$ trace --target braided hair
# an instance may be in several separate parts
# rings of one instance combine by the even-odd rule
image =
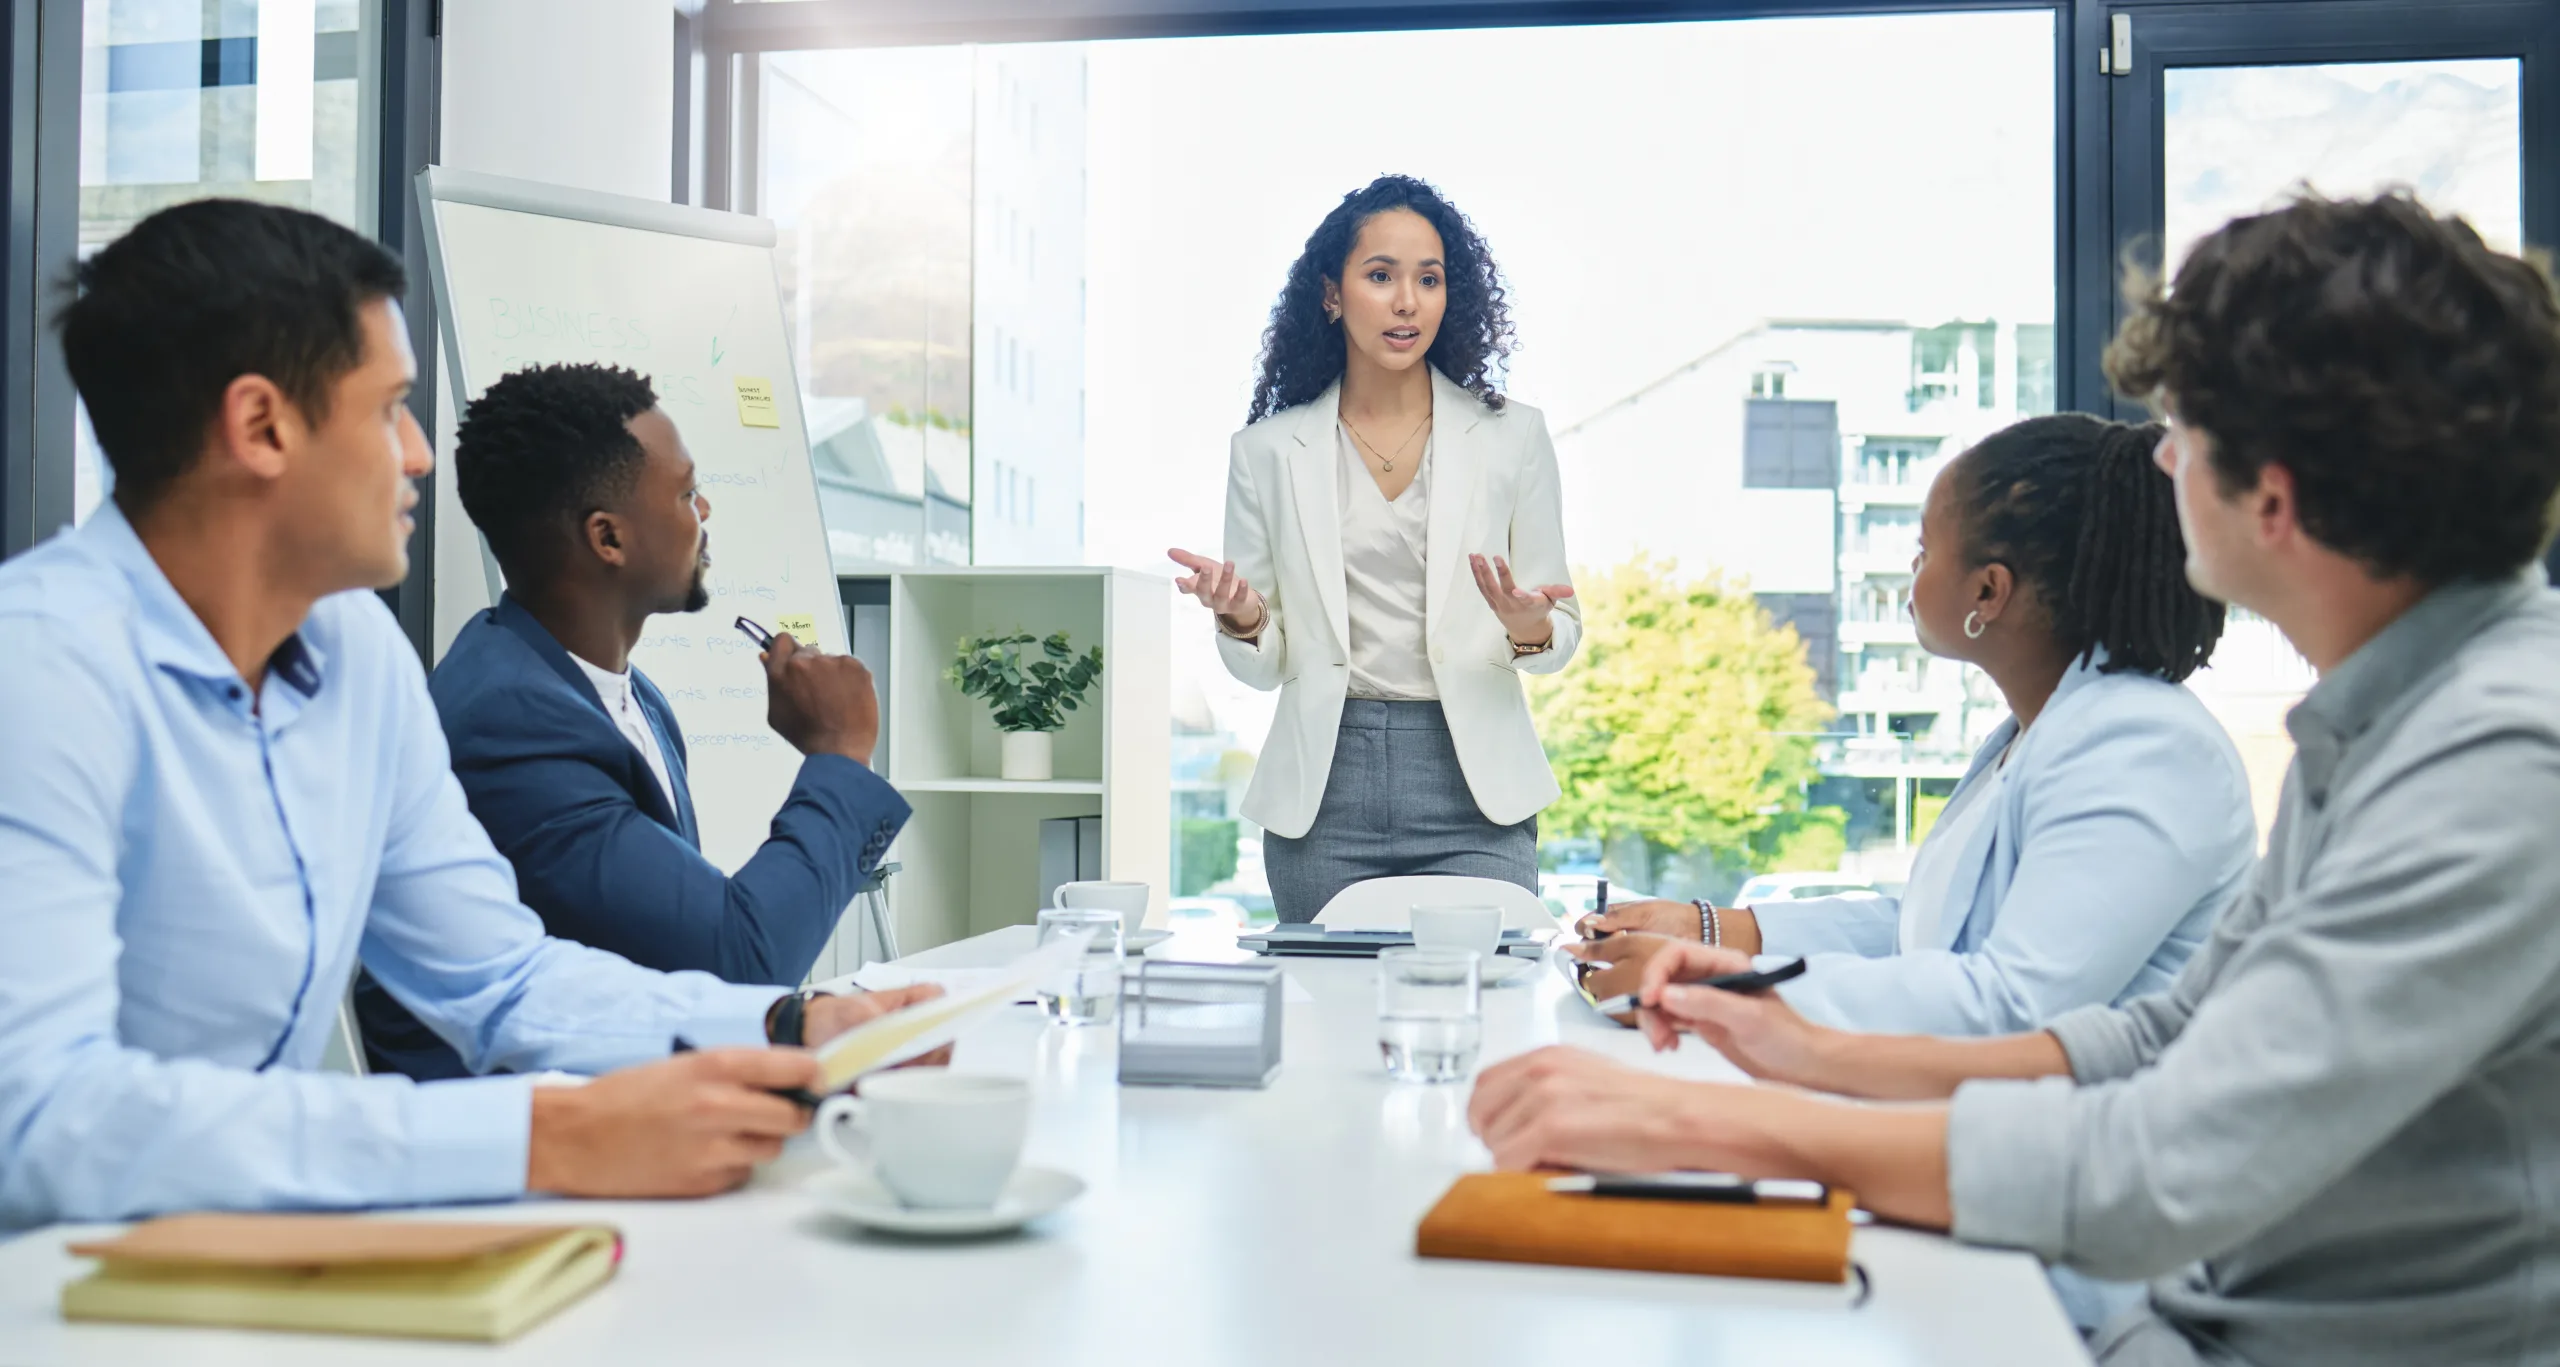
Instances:
[[[2177,683],[2205,664],[2222,634],[2226,611],[2190,586],[2171,479],[2151,459],[2164,430],[2157,424],[2132,426],[2074,413],[2029,418],[1991,435],[1959,458],[1962,483],[1957,485],[1967,558],[1972,565],[2002,562],[2046,604],[2055,636],[2083,662],[2103,651],[2102,672],[2140,671]]]

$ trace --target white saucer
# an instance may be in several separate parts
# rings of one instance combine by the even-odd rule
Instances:
[[[907,1208],[870,1177],[835,1168],[810,1179],[805,1188],[828,1211],[868,1228],[897,1234],[928,1237],[969,1237],[1006,1232],[1056,1211],[1082,1194],[1086,1188],[1081,1178],[1058,1170],[1027,1166],[1017,1169],[994,1207],[986,1210],[928,1210]]]
[[[1125,953],[1134,954],[1173,938],[1173,932],[1165,929],[1142,928],[1125,932],[1123,943]]]
[[[1481,985],[1486,988],[1506,986],[1522,980],[1541,966],[1541,961],[1524,959],[1505,955],[1499,955],[1483,963],[1481,970]]]

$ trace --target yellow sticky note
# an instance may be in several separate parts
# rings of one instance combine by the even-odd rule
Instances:
[[[779,428],[779,420],[772,382],[764,378],[737,376],[734,381],[741,424],[748,427]]]
[[[774,629],[778,632],[787,633],[793,636],[794,640],[804,646],[813,647],[817,646],[816,625],[814,617],[805,615],[787,615],[776,617]]]

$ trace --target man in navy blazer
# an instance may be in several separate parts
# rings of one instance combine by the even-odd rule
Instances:
[[[553,935],[610,950],[652,969],[701,969],[733,982],[797,986],[910,812],[906,801],[868,766],[879,731],[876,699],[867,669],[849,656],[826,656],[779,634],[763,657],[770,725],[807,757],[767,841],[733,877],[701,855],[681,729],[667,700],[627,658],[651,615],[704,608],[709,506],[696,487],[693,463],[647,381],[625,369],[558,364],[503,376],[470,409],[459,429],[454,467],[461,500],[504,569],[510,591],[463,628],[434,672],[430,687],[469,806],[516,871],[520,895]],[[372,1066],[425,1080],[466,1074],[457,1054],[368,978],[358,983],[357,1004]]]

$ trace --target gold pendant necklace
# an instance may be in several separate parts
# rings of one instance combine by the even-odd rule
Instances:
[[[1357,442],[1379,461],[1382,473],[1392,474],[1395,469],[1394,462],[1430,420],[1431,414],[1428,410],[1404,440],[1398,444],[1393,455],[1381,454],[1376,447],[1347,416],[1343,420],[1346,429],[1350,431]]]

